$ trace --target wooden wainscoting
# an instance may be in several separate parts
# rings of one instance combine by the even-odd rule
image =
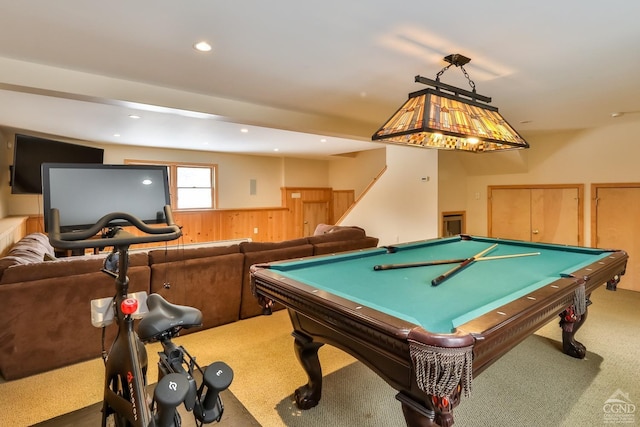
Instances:
[[[281,189],[282,200],[282,204],[289,209],[291,215],[290,221],[285,227],[287,235],[287,239],[291,239],[308,236],[312,235],[317,225],[321,223],[329,224],[329,213],[332,209],[332,188],[285,187]]]
[[[332,208],[330,217],[329,222],[334,225],[351,207],[355,201],[355,190],[333,190],[332,195]]]
[[[255,241],[279,241],[287,239],[284,225],[288,223],[290,214],[287,208],[276,207],[275,208],[239,209],[229,209],[198,211],[183,211],[174,213],[175,222],[182,226],[185,243],[195,243],[246,238],[250,238]]]

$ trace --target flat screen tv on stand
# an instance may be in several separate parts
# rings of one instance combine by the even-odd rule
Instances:
[[[52,207],[59,211],[60,231],[64,233],[89,229],[108,213],[121,212],[130,214],[147,224],[162,224],[166,222],[164,207],[171,204],[168,181],[168,172],[166,166],[140,165],[72,164],[46,163],[42,165],[44,219],[45,231],[49,231],[49,217]],[[125,226],[131,224],[121,221],[108,225],[113,226]]]

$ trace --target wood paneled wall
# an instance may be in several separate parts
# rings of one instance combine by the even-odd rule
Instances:
[[[285,240],[301,237],[305,236],[305,230],[304,203],[326,203],[328,207],[328,212],[332,211],[332,188],[315,188],[293,187],[286,187],[282,189],[282,204],[288,208],[290,212],[290,217],[289,221],[286,225],[285,230],[287,236]],[[327,223],[330,219],[327,217]]]
[[[330,223],[335,224],[350,207],[354,203],[355,199],[355,190],[334,190],[332,193],[332,198],[333,208],[331,212]]]
[[[183,226],[184,243],[194,243],[245,238],[250,238],[255,241],[280,241],[286,239],[283,229],[285,224],[289,222],[290,213],[288,208],[277,208],[213,210],[174,212],[174,218],[176,223]]]
[[[267,242],[276,242],[303,237],[303,203],[325,201],[332,207],[333,192],[331,188],[281,188],[283,207],[181,211],[174,212],[174,220],[182,227],[183,235],[181,241],[185,244],[209,242],[213,241],[249,238],[254,241]],[[30,216],[27,222],[27,234],[33,232],[43,232],[44,228],[41,214],[40,216]],[[163,245],[164,243],[148,245],[150,246]]]

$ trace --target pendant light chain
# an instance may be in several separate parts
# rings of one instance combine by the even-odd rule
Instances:
[[[460,68],[468,81],[471,88],[474,93],[476,92],[476,88],[475,83],[470,77],[463,65],[454,63],[450,63],[437,73],[435,80],[439,82],[440,80],[440,76],[445,72],[453,65]]]
[[[476,89],[475,84],[473,80],[471,80],[469,75],[465,69],[462,65],[458,66],[460,67],[464,75],[467,79],[471,88],[474,93],[476,92]]]

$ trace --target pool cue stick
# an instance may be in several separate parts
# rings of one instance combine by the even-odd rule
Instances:
[[[505,255],[501,255],[477,258],[475,261],[481,261],[494,260],[503,259],[514,258],[519,257],[534,256],[540,255],[540,252],[534,252],[530,253],[512,254]]]
[[[468,258],[459,265],[432,280],[432,286],[437,286],[445,280],[465,268],[483,255],[492,250],[498,245],[495,244],[484,250],[472,257]]]
[[[467,258],[460,258],[458,259],[440,260],[426,261],[410,263],[386,264],[376,265],[372,268],[376,271],[397,269],[428,266],[460,263],[464,262]],[[540,251],[531,253],[514,254],[494,256],[476,258],[475,261],[481,261],[503,259],[519,257],[532,256],[540,255]]]
[[[388,264],[384,264],[376,265],[372,268],[377,271],[384,270],[398,269],[405,268],[417,267],[438,265],[460,263],[465,261],[465,258],[458,258],[460,259],[439,260],[418,262],[412,263]]]

